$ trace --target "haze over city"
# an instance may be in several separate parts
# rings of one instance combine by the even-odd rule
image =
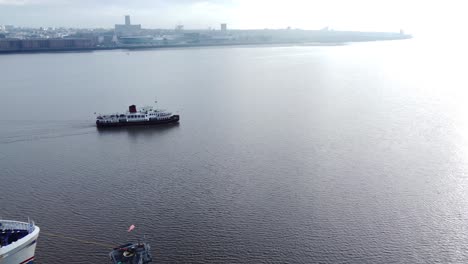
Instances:
[[[464,2],[459,0],[451,1],[406,1],[402,0],[386,1],[358,0],[354,1],[334,0],[329,1],[321,0],[315,1],[301,0],[277,1],[257,0],[253,1],[243,0],[161,0],[157,1],[143,0],[130,1],[116,0],[85,0],[81,1],[61,0],[0,0],[0,24],[10,24],[18,26],[41,27],[71,27],[94,28],[99,27],[110,28],[126,14],[131,14],[134,23],[141,24],[148,28],[172,28],[177,24],[184,24],[186,29],[201,29],[218,27],[219,23],[228,23],[231,28],[242,29],[261,28],[286,28],[319,29],[327,26],[339,30],[396,31],[403,29],[407,32],[418,34],[430,33],[436,31],[449,34],[453,33],[462,28],[466,21],[464,17]]]

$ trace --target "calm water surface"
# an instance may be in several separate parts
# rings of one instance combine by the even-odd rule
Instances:
[[[463,66],[467,58],[454,47],[431,46],[412,40],[330,47],[239,47],[79,53],[11,55],[0,57],[0,216],[9,219],[33,218],[42,229],[36,253],[37,263],[106,263],[109,247],[147,235],[156,263],[468,263],[468,87]],[[94,126],[94,113],[124,111],[129,104],[150,105],[156,97],[162,107],[181,114],[180,125],[144,129],[133,128],[98,131]],[[130,224],[137,225],[134,234],[125,232]],[[87,244],[82,241],[92,241],[99,244]]]

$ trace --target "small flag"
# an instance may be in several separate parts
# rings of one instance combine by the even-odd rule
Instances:
[[[134,228],[135,230],[135,225],[132,224],[129,228],[127,232],[129,232],[133,230]]]

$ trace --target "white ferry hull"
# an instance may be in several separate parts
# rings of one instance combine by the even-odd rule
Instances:
[[[35,256],[35,251],[40,230],[38,226],[34,226],[34,231],[22,238],[6,246],[0,248],[0,264],[20,264],[33,263]]]
[[[9,252],[7,256],[4,256],[0,257],[0,263],[3,264],[28,264],[33,263],[35,255],[35,251],[38,234],[36,236],[32,237],[29,241],[24,244],[24,247],[19,247],[11,251],[13,251],[14,252]]]

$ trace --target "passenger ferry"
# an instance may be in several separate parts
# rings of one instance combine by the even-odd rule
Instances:
[[[0,220],[0,264],[20,264],[33,263],[35,255],[35,251],[37,240],[40,230],[41,229],[32,222],[28,223],[24,222],[5,220]]]
[[[134,105],[131,105],[126,113],[118,113],[107,115],[101,115],[97,116],[96,121],[96,127],[117,127],[124,126],[147,125],[152,125],[174,123],[178,123],[180,118],[179,115],[173,115],[172,113],[165,110],[153,108],[152,106],[146,106],[139,109]]]

